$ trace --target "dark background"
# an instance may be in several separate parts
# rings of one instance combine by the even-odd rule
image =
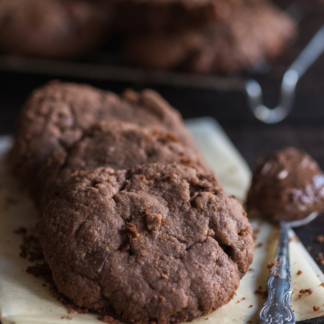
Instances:
[[[257,121],[248,108],[245,95],[238,92],[219,92],[208,90],[195,90],[182,88],[162,87],[154,87],[175,107],[180,110],[184,118],[190,118],[204,116],[211,116],[217,119],[252,169],[259,157],[273,150],[286,146],[294,146],[304,149],[318,161],[320,165],[324,170],[324,54],[311,68],[300,81],[297,87],[297,99],[294,109],[287,119],[276,125],[267,125]],[[264,89],[266,106],[273,107],[277,105],[279,97],[280,82],[285,70],[293,61],[315,33],[324,23],[324,4],[317,4],[312,0],[303,0],[314,11],[302,21],[299,27],[299,36],[294,45],[279,59],[274,63],[267,75],[260,75],[256,77]],[[54,77],[0,71],[0,135],[14,133],[13,124],[22,105],[32,90],[48,81]],[[319,252],[324,252],[324,243],[316,243],[316,237],[324,234],[324,216],[320,215],[314,222],[300,229],[296,229],[296,233],[315,259]],[[75,80],[62,79],[68,81],[86,82],[103,89],[119,92],[128,87],[138,90],[151,86],[146,84],[121,83],[80,79]],[[324,323],[324,317],[319,319],[300,322],[306,324]],[[283,8],[287,6],[290,1],[278,1]],[[324,265],[320,265],[323,272]]]

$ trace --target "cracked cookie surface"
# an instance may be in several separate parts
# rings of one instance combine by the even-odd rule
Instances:
[[[97,168],[92,171],[82,171],[77,173],[64,187],[61,195],[50,202],[41,220],[39,228],[40,239],[45,257],[53,272],[53,277],[58,289],[76,304],[100,312],[111,314],[123,320],[147,323],[151,321],[164,323],[185,321],[209,313],[230,301],[239,285],[239,278],[244,275],[252,261],[253,255],[253,247],[252,230],[242,206],[235,198],[227,196],[223,190],[219,190],[211,181],[196,173],[196,169],[174,164],[150,164],[128,170],[115,171],[110,168]]]
[[[174,162],[189,166],[195,167],[199,173],[206,173],[212,180],[216,180],[211,171],[200,155],[196,151],[182,145],[175,136],[157,129],[146,128],[134,124],[117,121],[103,122],[97,124],[84,134],[81,140],[74,144],[68,153],[55,153],[50,156],[41,171],[41,179],[44,179],[43,192],[43,196],[41,204],[41,210],[46,205],[53,195],[58,194],[61,186],[69,180],[74,172],[82,170],[91,170],[97,167],[110,167],[116,170],[127,169],[140,165],[157,162],[164,163],[172,163]]]
[[[128,89],[120,96],[108,91],[104,91],[85,85],[63,83],[56,81],[48,84],[36,90],[23,108],[17,122],[17,135],[12,149],[9,156],[10,165],[14,173],[22,180],[33,199],[38,202],[41,190],[41,185],[38,173],[46,159],[54,152],[64,153],[83,136],[84,132],[99,121],[119,120],[129,122],[148,127],[161,129],[173,133],[186,146],[195,148],[195,143],[185,126],[179,113],[171,107],[155,92],[151,90],[144,90],[138,93]]]

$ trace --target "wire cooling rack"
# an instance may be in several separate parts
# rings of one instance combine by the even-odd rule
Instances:
[[[4,55],[0,55],[0,71],[6,71],[47,75],[58,77],[83,78],[97,80],[106,80],[120,82],[129,82],[141,84],[164,85],[178,87],[224,91],[240,91],[246,94],[250,108],[257,119],[266,123],[276,123],[282,121],[293,110],[296,86],[299,80],[324,51],[324,25],[313,37],[294,62],[288,67],[283,76],[281,86],[281,96],[278,107],[270,109],[263,104],[263,93],[260,84],[254,79],[241,76],[229,77],[224,77],[209,75],[201,75],[186,73],[152,71],[131,67],[111,53],[107,52],[94,52],[85,59],[78,61],[65,61],[41,59]],[[292,16],[298,24],[312,12],[312,6],[305,5],[305,1],[296,0],[287,8],[286,13]],[[251,74],[260,74],[260,67],[255,67]]]

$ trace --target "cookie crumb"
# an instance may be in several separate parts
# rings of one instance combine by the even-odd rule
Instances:
[[[249,308],[252,308],[253,306],[254,305],[250,305]]]
[[[105,323],[112,324],[118,324],[119,322],[120,321],[116,320],[110,316],[108,315],[104,315],[106,316],[99,316],[98,319],[99,320]]]
[[[305,294],[308,293],[310,296],[313,292],[314,291],[310,288],[306,289],[302,289],[298,292],[301,294]]]
[[[302,297],[302,295],[300,293],[298,296],[298,299],[301,299]]]
[[[316,239],[317,242],[320,243],[324,242],[324,236],[323,235],[319,235]]]
[[[313,310],[316,311],[320,311],[320,307],[316,306],[313,306]]]
[[[262,244],[264,243],[260,242],[256,244],[256,248],[262,247],[264,245]]]
[[[262,286],[260,285],[254,292],[254,294],[259,295],[264,299],[266,299],[268,296],[268,291],[262,291]]]
[[[260,234],[261,229],[260,228],[257,228],[253,229],[253,237],[254,241],[256,241],[258,237],[259,232]]]
[[[297,274],[298,276],[302,274],[302,271],[300,270],[298,270]]]

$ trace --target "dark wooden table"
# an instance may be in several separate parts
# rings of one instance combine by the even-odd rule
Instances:
[[[170,103],[180,110],[185,118],[190,118],[202,116],[213,116],[219,121],[232,141],[252,168],[259,157],[273,150],[286,146],[294,146],[302,148],[312,155],[324,170],[324,56],[322,56],[302,79],[298,85],[296,106],[290,116],[284,121],[276,125],[265,125],[255,119],[247,107],[246,99],[244,94],[235,92],[218,93],[214,91],[200,90],[178,89],[167,87],[160,87],[156,88]],[[0,72],[0,134],[12,134],[14,121],[21,106],[28,95],[33,89],[51,79],[51,76],[43,76],[4,72]],[[270,106],[274,106],[278,103],[280,81],[285,70],[324,22],[324,5],[319,5],[313,13],[300,24],[300,34],[296,42],[290,50],[274,64],[272,68],[266,76],[258,76],[257,78],[265,90],[265,101]],[[312,223],[295,231],[312,256],[316,258],[320,252],[324,252],[324,243],[315,242],[318,235],[324,235],[324,215],[321,215]],[[78,79],[69,81],[86,82],[96,86],[118,92],[127,87],[139,89],[149,86],[144,84],[102,82]],[[300,322],[304,324],[315,324],[324,323],[324,317],[318,319]],[[284,7],[292,0],[281,0],[280,4]],[[315,6],[315,1],[303,0],[310,5]],[[324,265],[319,265],[323,272]]]

